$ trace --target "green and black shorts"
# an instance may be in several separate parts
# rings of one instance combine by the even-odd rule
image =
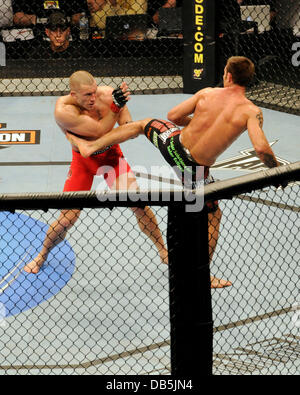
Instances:
[[[180,139],[181,130],[174,124],[172,122],[158,119],[152,119],[146,126],[144,131],[146,136],[156,148],[158,148],[164,158],[173,169],[185,187],[194,189],[199,182],[203,182],[204,184],[208,184],[214,182],[214,180],[209,173],[209,167],[205,166],[202,166],[193,160],[188,150],[181,144]],[[207,205],[209,209],[209,212],[213,212],[217,210],[218,206],[218,202],[209,202]]]

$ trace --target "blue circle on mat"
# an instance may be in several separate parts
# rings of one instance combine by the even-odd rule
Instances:
[[[47,260],[41,269],[38,274],[27,274],[23,269],[26,264],[35,257],[40,250],[44,240],[45,234],[48,229],[49,225],[28,216],[22,214],[5,212],[0,212],[0,306],[5,307],[5,317],[14,316],[29,309],[31,309],[57,294],[68,283],[72,276],[75,269],[75,254],[69,243],[65,240],[53,249],[49,255]]]

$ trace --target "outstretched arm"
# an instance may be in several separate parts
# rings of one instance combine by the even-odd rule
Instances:
[[[144,121],[137,121],[135,122],[128,123],[114,129],[110,132],[93,141],[88,141],[70,133],[66,133],[66,135],[71,144],[75,146],[79,149],[81,155],[86,158],[92,155],[94,152],[102,150],[107,147],[112,145],[121,143],[130,139],[136,138],[138,135],[143,133],[144,129]]]
[[[190,115],[193,114],[198,100],[196,95],[195,95],[190,98],[179,104],[170,110],[168,114],[168,119],[172,122],[179,126],[186,126],[190,123],[191,119]]]
[[[192,119],[192,115],[194,114],[196,107],[200,100],[205,98],[206,93],[212,90],[212,88],[206,88],[199,91],[191,97],[176,106],[169,111],[168,115],[168,119],[172,122],[179,126],[183,126],[184,127],[188,125]]]

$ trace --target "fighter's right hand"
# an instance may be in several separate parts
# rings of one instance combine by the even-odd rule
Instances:
[[[113,102],[112,102],[111,106],[111,110],[115,113],[119,113],[122,108],[127,104],[127,102],[130,98],[130,92],[126,83],[124,81],[119,88],[115,89],[112,93]]]
[[[76,136],[71,132],[65,132],[65,135],[68,140],[71,144],[77,148],[78,148],[76,140]]]

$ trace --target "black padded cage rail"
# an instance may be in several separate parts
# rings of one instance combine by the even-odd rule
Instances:
[[[166,0],[115,0],[116,6],[107,6],[97,11],[89,10],[85,0],[59,1],[60,9],[53,9],[53,5],[46,10],[43,1],[26,2],[22,0],[14,1],[13,8],[11,0],[0,0],[0,95],[60,95],[68,92],[68,79],[73,72],[79,69],[87,70],[96,77],[97,83],[117,86],[125,79],[134,93],[170,93],[187,91],[183,79],[186,67],[198,52],[202,42],[196,34],[199,27],[204,34],[205,72],[208,67],[210,72],[202,84],[221,85],[224,66],[227,58],[234,55],[249,56],[256,65],[256,78],[247,95],[257,104],[269,108],[299,114],[300,17],[299,0],[288,1],[282,0],[220,0],[200,1],[194,0],[176,1],[176,8],[165,8]],[[66,48],[55,50],[51,49],[47,19],[54,11],[64,11],[70,25],[69,43]],[[88,18],[88,31],[81,31],[79,17],[84,12]],[[205,17],[203,28],[197,24],[196,12]],[[195,85],[200,78],[202,67],[195,69]],[[215,19],[215,34],[211,30],[212,21],[208,11]],[[38,17],[31,22],[27,17],[32,14]],[[204,5],[204,10],[195,8]],[[123,18],[131,18],[129,22]],[[194,35],[195,43],[191,41]]]
[[[299,220],[300,204],[299,200],[300,162],[205,186],[203,194],[185,191],[149,191],[130,194],[126,192],[108,193],[82,192],[54,194],[1,195],[0,290],[0,374],[47,374],[158,375],[171,374],[175,377],[191,378],[214,374],[296,374],[299,370]],[[24,274],[23,267],[40,251],[48,228],[61,214],[62,209],[80,209],[82,214],[75,225],[49,255],[38,274]],[[162,264],[159,257],[159,251],[137,225],[131,206],[146,210],[145,204],[151,208],[169,251],[169,266]],[[186,209],[195,204],[197,196],[206,202],[218,199],[222,215],[220,223],[216,223],[216,214]],[[232,285],[222,290],[210,289],[210,274],[216,277],[230,281]],[[209,266],[210,246],[215,236],[214,225],[218,230],[215,249]],[[273,188],[284,182],[289,182],[284,190]]]

